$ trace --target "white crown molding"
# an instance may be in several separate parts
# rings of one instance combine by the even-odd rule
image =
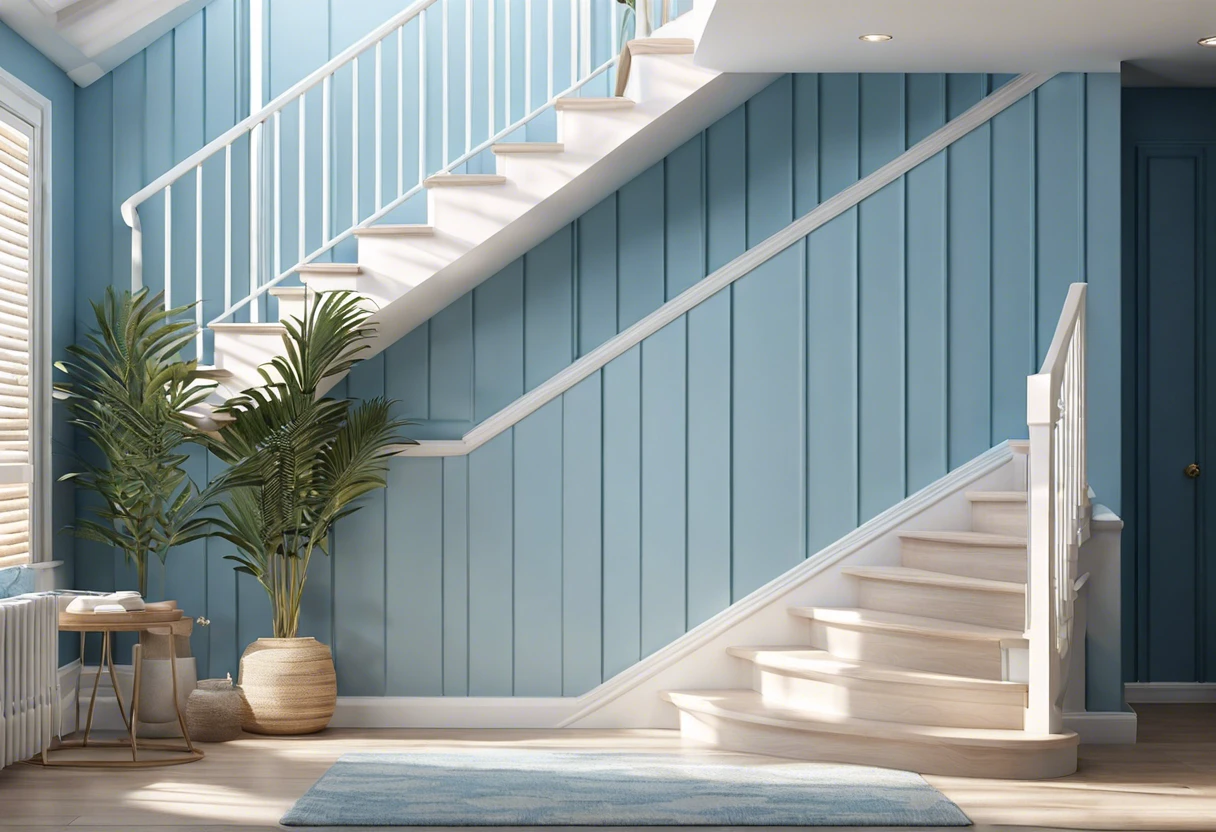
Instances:
[[[422,440],[417,445],[403,446],[398,453],[408,456],[446,457],[466,455],[507,430],[667,325],[829,222],[981,126],[1052,78],[1053,74],[1029,72],[1011,81],[876,171],[823,202],[816,208],[722,267],[481,423],[458,440]]]
[[[77,86],[87,86],[146,47],[203,7],[208,0],[84,0],[68,3],[48,3],[43,0],[1,0],[0,19],[64,71]]]
[[[1216,702],[1216,683],[1183,683],[1155,682],[1153,683],[1126,683],[1124,686],[1126,702],[1131,703],[1209,703]]]

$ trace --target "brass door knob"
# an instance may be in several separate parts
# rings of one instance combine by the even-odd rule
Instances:
[[[1194,479],[1199,477],[1201,472],[1199,465],[1195,463],[1190,463],[1184,470],[1184,474],[1189,478]]]

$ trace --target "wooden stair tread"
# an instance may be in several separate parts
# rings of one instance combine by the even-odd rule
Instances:
[[[838,734],[877,739],[945,745],[979,746],[992,748],[1040,750],[1047,747],[1067,747],[1078,744],[1078,736],[1072,732],[1050,735],[1036,735],[1015,729],[969,728],[949,727],[880,721],[777,706],[765,701],[759,693],[751,690],[664,691],[662,697],[682,709],[781,729]]]
[[[996,643],[1024,641],[1024,633],[1016,631],[933,618],[870,609],[822,607],[791,607],[788,611],[795,616],[856,629],[890,632],[971,641],[983,641]]]
[[[505,176],[494,174],[438,174],[427,177],[424,181],[424,188],[447,187],[464,187],[497,186],[503,185],[508,181]]]
[[[310,293],[316,294],[307,287],[300,287],[275,287],[269,290],[269,294],[277,298],[300,299],[308,297]]]
[[[628,44],[631,55],[635,56],[644,55],[667,55],[694,54],[696,42],[687,38],[646,38],[629,40]]]
[[[843,574],[863,579],[976,591],[1024,595],[1026,588],[1025,584],[956,575],[897,566],[872,566],[870,567],[846,567],[841,570]]]
[[[980,547],[1025,549],[1027,545],[1027,539],[1020,537],[982,532],[964,531],[908,531],[897,533],[901,539],[914,540],[960,545],[970,545]]]
[[[1027,499],[1027,495],[1025,491],[975,491],[966,493],[966,498],[971,502],[1013,502],[1026,503]]]
[[[285,326],[281,323],[222,322],[209,324],[209,328],[215,331],[237,334],[243,333],[262,334],[279,334],[286,331]]]
[[[564,144],[557,142],[516,142],[514,143],[497,143],[492,146],[493,153],[501,155],[542,154],[564,153]]]
[[[297,267],[295,272],[300,273],[327,275],[334,275],[355,276],[362,273],[362,268],[358,264],[344,263],[309,263]]]
[[[977,690],[1026,692],[1027,684],[911,669],[871,662],[841,659],[824,650],[801,647],[764,647],[738,646],[727,648],[728,654],[751,661],[761,668],[789,675],[804,676],[838,676],[877,682]]]
[[[232,378],[235,374],[231,371],[223,368],[210,365],[197,365],[196,372],[199,378],[211,380],[223,380]]]
[[[588,111],[601,110],[621,110],[633,108],[635,104],[633,100],[620,97],[601,98],[581,97],[565,97],[557,100],[554,104],[555,110],[584,110]]]
[[[353,234],[357,237],[383,237],[406,236],[433,236],[435,232],[433,226],[417,224],[382,224],[356,229]]]

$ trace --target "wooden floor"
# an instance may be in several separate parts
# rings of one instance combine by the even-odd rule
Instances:
[[[205,746],[208,758],[195,764],[151,770],[106,771],[18,766],[0,772],[0,832],[66,830],[75,832],[189,830],[203,831],[239,827],[277,830],[277,819],[343,753],[359,750],[510,745],[514,747],[665,750],[680,745],[675,732],[487,731],[334,731],[310,738],[282,739],[249,738],[223,745]],[[978,829],[1216,830],[1216,705],[1140,705],[1140,743],[1134,746],[1082,746],[1079,772],[1066,779],[1034,783],[927,777],[974,820]]]

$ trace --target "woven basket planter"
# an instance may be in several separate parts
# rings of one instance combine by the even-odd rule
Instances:
[[[315,733],[327,727],[336,707],[336,676],[330,648],[311,638],[281,639],[261,638],[246,649],[240,661],[239,684],[244,692],[246,705],[242,717],[242,726],[247,732],[276,735],[294,735]]]
[[[233,684],[230,679],[200,680],[197,689],[190,694],[186,711],[186,722],[192,740],[202,742],[226,742],[240,738],[242,731],[241,725],[245,707],[243,694],[240,687]]]

